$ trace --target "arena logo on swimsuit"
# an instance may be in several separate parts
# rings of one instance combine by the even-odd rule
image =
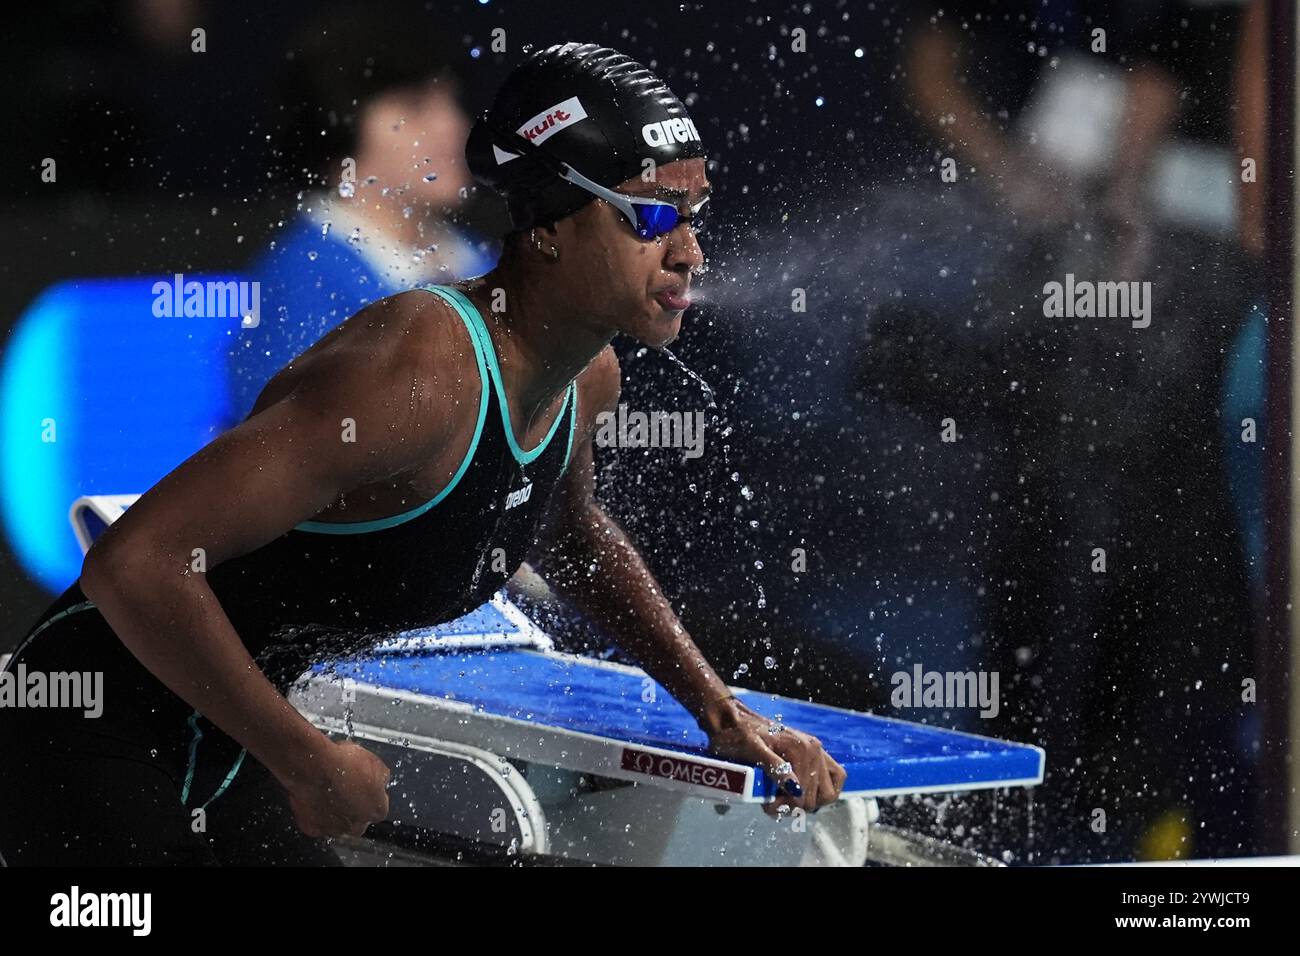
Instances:
[[[505,510],[510,510],[515,507],[528,501],[531,495],[533,485],[531,482],[522,488],[511,491],[507,494],[505,506]]]

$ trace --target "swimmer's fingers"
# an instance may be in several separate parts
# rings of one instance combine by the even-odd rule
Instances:
[[[760,764],[776,783],[776,797],[763,805],[764,812],[775,821],[787,816],[789,811],[802,806],[803,796],[802,784],[794,772],[790,761],[776,750],[760,742],[759,746],[764,755]],[[782,808],[786,808],[787,813],[782,814]]]
[[[847,774],[843,767],[823,749],[820,754],[820,765],[817,774],[818,786],[812,811],[835,802],[841,793]]]
[[[815,812],[819,809],[837,801],[848,773],[825,751],[819,739],[808,735],[800,735],[805,737],[806,758],[814,769],[808,772],[809,778],[804,809],[808,812]]]
[[[306,836],[313,839],[323,839],[326,835],[313,819],[305,804],[290,794],[289,803],[294,822],[299,831]]]
[[[735,724],[710,735],[710,750],[719,756],[738,762],[751,763],[763,769],[774,781],[777,789],[771,800],[763,805],[764,812],[776,820],[784,810],[801,809],[810,812],[836,799],[845,775],[843,770],[824,750],[819,740],[805,733],[776,725],[768,718],[741,706]]]
[[[833,799],[837,799],[842,792],[847,779],[847,771],[841,764],[828,754],[827,757],[831,772],[831,777],[834,787],[834,792]]]
[[[787,797],[774,801],[778,807],[784,803],[811,813],[837,799],[848,773],[824,749],[819,739],[791,728],[784,728],[773,737],[773,747],[788,763],[788,771],[799,788],[799,794],[790,793],[790,782],[785,783]]]

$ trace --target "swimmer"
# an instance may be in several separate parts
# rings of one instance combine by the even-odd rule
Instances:
[[[598,414],[617,408],[621,373],[610,342],[620,332],[656,348],[677,336],[702,254],[696,238],[710,190],[699,131],[666,85],[643,66],[608,48],[571,42],[535,52],[512,73],[469,135],[467,156],[472,174],[505,197],[513,225],[497,268],[475,280],[408,291],[375,301],[329,333],[268,382],[249,416],[166,475],[99,538],[86,556],[81,576],[40,618],[8,666],[37,670],[103,671],[104,716],[36,709],[0,710],[0,854],[10,864],[338,864],[326,838],[360,834],[387,815],[389,767],[358,743],[332,740],[311,725],[285,698],[292,683],[314,663],[363,649],[381,633],[451,620],[489,600],[532,549],[546,505],[554,499],[553,582],[697,718],[715,755],[765,768],[782,782],[782,793],[764,808],[814,810],[838,798],[846,774],[814,737],[772,723],[737,700],[695,646],[629,539],[593,499],[593,436]]]

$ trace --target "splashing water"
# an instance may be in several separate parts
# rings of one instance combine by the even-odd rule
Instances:
[[[666,347],[661,347],[658,351],[665,356],[680,370],[700,386],[706,397],[710,410],[717,407],[714,390],[703,378],[687,366],[672,352]]]
[[[714,389],[705,379],[689,367],[667,347],[660,347],[657,351],[668,358],[672,364],[697,384],[705,395],[708,409],[715,410],[715,421],[717,405]],[[759,611],[767,609],[767,599],[763,588],[752,573],[746,573],[746,580],[755,590],[755,606]],[[748,484],[742,484],[739,490],[740,496],[747,502],[752,502],[756,496]],[[723,446],[724,468],[731,469],[730,444],[724,441]],[[740,474],[733,470],[729,476],[733,482],[740,483]],[[759,561],[754,564],[759,571],[763,568],[763,562]],[[729,426],[723,433],[724,438],[731,434]],[[757,521],[750,521],[750,527],[758,528]],[[747,668],[742,664],[741,674]]]

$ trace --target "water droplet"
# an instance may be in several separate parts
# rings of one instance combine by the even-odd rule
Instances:
[[[715,408],[716,404],[713,388],[700,376],[688,367],[673,353],[667,347],[661,347],[658,351],[665,356],[682,371],[699,385],[704,392],[709,408]]]

